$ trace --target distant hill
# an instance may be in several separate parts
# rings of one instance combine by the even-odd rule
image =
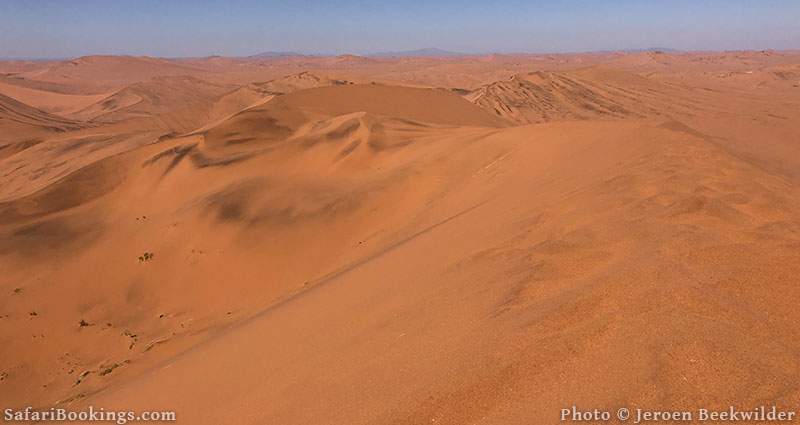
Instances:
[[[637,53],[658,52],[664,53],[669,52],[678,52],[678,50],[670,48],[662,47],[647,47],[649,48],[631,49],[624,49],[620,51],[630,53]]]
[[[306,56],[300,53],[291,51],[268,51],[249,56],[249,58],[270,58],[283,57],[302,56]]]
[[[14,75],[15,77],[37,83],[31,88],[44,88],[66,94],[100,94],[135,83],[145,81],[151,78],[165,76],[201,75],[205,73],[203,69],[189,64],[162,58],[135,56],[94,55],[76,58],[65,61],[54,62],[45,68],[34,69]]]
[[[384,52],[380,52],[369,54],[366,56],[381,57],[442,57],[465,56],[465,53],[449,51],[436,48],[425,48],[421,49],[401,51]]]

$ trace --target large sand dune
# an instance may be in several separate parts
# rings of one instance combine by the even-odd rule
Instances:
[[[562,407],[613,409],[624,405],[656,409],[798,406],[800,348],[797,276],[800,272],[800,151],[800,89],[793,84],[800,56],[788,53],[697,54],[667,53],[429,58],[216,58],[185,60],[97,57],[45,64],[8,64],[15,78],[0,90],[0,186],[0,400],[9,407],[175,410],[182,424],[556,424]],[[35,90],[52,94],[39,109]]]
[[[80,123],[49,114],[4,95],[0,94],[0,127],[2,131],[0,135],[0,149],[6,150],[23,143],[27,143],[39,136],[55,133],[59,133],[80,128]]]

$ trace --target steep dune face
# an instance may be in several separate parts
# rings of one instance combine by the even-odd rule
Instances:
[[[4,124],[12,125],[12,123],[16,125],[46,128],[55,131],[65,131],[78,128],[80,126],[73,121],[52,115],[22,103],[6,96],[0,95],[0,118],[4,119]]]
[[[520,74],[459,97],[453,90],[362,84],[292,70],[305,59],[271,63],[286,76],[231,86],[193,77],[158,77],[130,84],[85,113],[96,120],[88,127],[0,97],[0,125],[16,148],[0,158],[0,397],[8,407],[57,406],[77,410],[92,406],[113,410],[174,410],[185,423],[511,424],[560,423],[559,412],[573,405],[612,410],[624,405],[663,410],[762,405],[794,406],[799,402],[800,333],[797,310],[800,236],[797,141],[800,97],[782,84],[710,84],[707,73],[733,59],[718,58],[689,73],[694,56],[637,55],[629,59],[588,57],[584,61],[625,62],[625,70],[596,67]],[[520,58],[481,61],[470,75],[477,81],[489,72],[505,75]],[[329,57],[336,68],[380,66],[375,75],[386,76],[383,62]],[[752,82],[795,69],[770,57],[769,67]],[[457,60],[434,68],[469,69]],[[42,139],[22,149],[20,144],[39,133]],[[581,58],[541,58],[544,64]],[[418,60],[421,74],[432,61]]]
[[[290,138],[297,138],[308,132],[314,133],[330,125],[329,118],[353,114],[365,114],[379,118],[391,118],[412,121],[411,125],[465,126],[484,127],[503,126],[504,122],[490,115],[456,95],[444,90],[439,90],[371,85],[336,85],[298,91],[291,94],[277,97],[262,105],[245,110],[204,133],[204,143],[207,147],[221,149],[265,148],[270,142],[280,142]],[[371,127],[375,124],[380,130],[381,122],[367,119],[372,124],[360,124]],[[344,133],[351,132],[345,128]]]
[[[66,94],[47,90],[43,88],[32,88],[13,84],[19,79],[12,79],[0,78],[0,94],[5,95],[36,108],[50,113],[62,116],[67,116],[103,99],[107,94],[92,95]]]
[[[224,95],[235,90],[235,86],[210,83],[193,77],[182,76],[180,77],[158,77],[145,82],[133,84],[119,91],[97,103],[74,114],[75,117],[102,123],[115,123],[143,118],[157,121],[158,125],[177,132],[190,131],[215,118],[211,116],[213,105]]]
[[[249,83],[232,92],[226,94],[214,102],[211,112],[211,116],[219,119],[210,122],[197,131],[203,131],[215,127],[239,112],[262,105],[276,96],[290,93],[301,90],[332,85],[344,85],[353,83],[346,80],[334,79],[325,76],[321,76],[305,71],[295,74],[290,74],[265,82]]]
[[[77,129],[81,127],[80,123],[52,115],[22,103],[4,95],[0,95],[0,148],[6,152],[0,151],[0,155],[9,155],[9,149],[17,149],[12,146],[20,147],[20,143],[26,143],[26,139],[32,140],[40,136]]]

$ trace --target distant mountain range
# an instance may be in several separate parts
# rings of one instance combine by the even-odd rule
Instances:
[[[446,57],[465,56],[469,54],[434,48],[424,48],[422,49],[399,51],[392,51],[371,53],[357,56],[370,57]],[[260,58],[264,59],[271,58],[293,57],[302,56],[347,56],[330,53],[330,54],[319,53],[315,54],[307,54],[291,51],[266,51],[253,55],[247,57],[252,58]]]
[[[297,52],[289,51],[268,51],[249,56],[249,58],[273,58],[282,57],[303,56],[308,56]]]
[[[389,51],[370,53],[358,56],[382,58],[396,57],[452,57],[478,55],[469,53],[450,51],[437,48],[422,48],[422,49],[395,51]],[[307,54],[291,51],[268,51],[249,56],[249,58],[264,58],[301,57],[342,56],[332,53],[325,53]],[[633,53],[656,52],[675,52],[678,50],[664,47],[650,47],[646,48],[607,50],[581,53],[601,53],[620,52]],[[515,54],[532,54],[519,52]]]
[[[441,57],[464,56],[469,55],[465,53],[451,51],[435,48],[424,48],[422,49],[399,51],[379,52],[368,54],[365,56],[378,57]]]
[[[670,48],[662,47],[648,47],[650,48],[632,49],[625,49],[622,51],[633,53],[656,52],[677,52],[678,50]]]

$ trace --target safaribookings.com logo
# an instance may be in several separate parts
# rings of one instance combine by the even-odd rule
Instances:
[[[31,407],[27,407],[23,410],[5,409],[3,412],[3,419],[8,422],[29,422],[60,421],[111,422],[120,425],[124,425],[130,422],[172,422],[177,421],[175,411],[147,411],[139,413],[132,411],[113,411],[102,408],[97,409],[90,405],[87,410],[77,411],[71,411],[61,408],[53,408],[46,410],[35,410]]]

